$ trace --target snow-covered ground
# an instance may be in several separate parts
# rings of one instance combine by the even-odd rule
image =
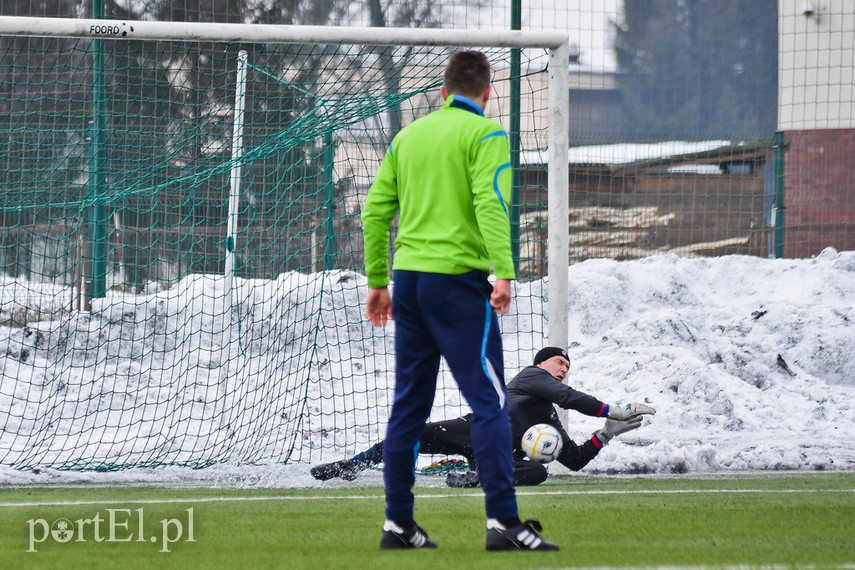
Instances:
[[[0,484],[148,482],[195,485],[319,486],[307,473],[311,461],[338,459],[379,437],[393,373],[391,344],[395,327],[373,331],[361,316],[366,281],[360,275],[336,272],[239,283],[237,319],[227,320],[221,277],[190,276],[169,290],[136,296],[109,297],[96,304],[92,314],[32,323],[26,328],[0,329]],[[772,260],[743,256],[685,259],[670,254],[634,261],[589,260],[569,268],[571,385],[608,402],[646,401],[659,410],[639,429],[614,440],[582,473],[714,473],[724,471],[855,470],[855,426],[850,409],[855,396],[855,253],[827,250],[812,260]],[[502,318],[508,378],[527,364],[544,341],[544,281],[517,284],[513,313]],[[444,378],[432,418],[458,416],[462,407],[451,380]],[[603,421],[568,413],[568,433],[581,441]],[[149,467],[103,472],[92,470],[122,456]],[[185,463],[193,456],[213,464],[207,468],[157,467],[158,461]],[[17,282],[0,282],[0,299],[8,299]],[[299,450],[304,462],[282,465],[290,450]],[[85,471],[38,467],[44,464],[79,464]],[[301,422],[291,409],[302,409],[308,419]],[[379,475],[374,471],[362,480],[377,482]]]

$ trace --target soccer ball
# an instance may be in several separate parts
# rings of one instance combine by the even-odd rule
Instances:
[[[563,442],[560,434],[556,428],[548,424],[537,424],[528,428],[522,437],[521,444],[522,449],[531,460],[541,463],[549,463],[556,459],[560,453],[563,447]]]

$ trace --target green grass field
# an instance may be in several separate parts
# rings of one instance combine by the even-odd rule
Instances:
[[[518,489],[521,516],[541,519],[545,536],[562,545],[558,553],[489,553],[484,550],[483,498],[480,491],[417,485],[417,520],[440,546],[434,551],[381,552],[377,547],[383,516],[382,488],[337,486],[329,489],[237,490],[175,489],[135,487],[7,488],[0,490],[0,567],[5,568],[332,568],[384,568],[388,570],[415,568],[534,568],[773,567],[855,568],[855,473],[768,474],[706,477],[679,476],[626,478],[581,476],[554,477],[539,487]]]

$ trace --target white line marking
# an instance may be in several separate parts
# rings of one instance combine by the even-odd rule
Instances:
[[[46,501],[0,502],[0,508],[95,505],[136,504],[214,503],[223,502],[292,501],[317,500],[384,500],[383,494],[379,495],[338,495],[268,496],[200,497],[151,499],[122,499],[108,500],[100,499],[69,501]],[[775,490],[753,489],[689,489],[685,490],[622,490],[558,491],[518,491],[516,496],[543,496],[614,495],[659,495],[682,494],[775,494],[828,493],[855,493],[855,489],[783,489]],[[416,495],[418,500],[431,499],[442,499],[466,497],[483,498],[482,492],[467,493],[423,494]]]
[[[855,569],[855,563],[832,564],[798,564],[794,565],[790,564],[763,564],[759,566],[746,564],[726,565],[695,565],[675,566],[671,565],[665,566],[640,566],[620,567],[626,570],[713,570],[717,569],[726,570],[749,570],[753,568],[759,568],[763,570],[785,570],[790,569],[807,570],[819,570],[823,569],[844,570],[850,570]],[[567,567],[566,570],[601,570],[615,570],[615,567],[600,566],[602,567]]]

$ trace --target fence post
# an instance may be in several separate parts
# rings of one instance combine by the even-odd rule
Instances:
[[[520,215],[521,211],[520,198],[520,175],[521,121],[520,117],[521,77],[521,49],[513,48],[510,53],[510,118],[509,133],[510,155],[512,171],[512,193],[509,213],[510,217],[511,231],[512,255],[517,274],[519,273],[520,261]],[[511,15],[511,30],[521,30],[521,0],[512,0]]]
[[[93,84],[92,117],[90,125],[89,187],[91,204],[88,209],[89,241],[89,256],[86,294],[84,300],[84,310],[90,310],[92,299],[106,297],[106,245],[107,235],[103,199],[104,163],[103,150],[105,103],[106,92],[104,77],[104,61],[102,40],[96,37],[93,41],[92,78]],[[103,0],[93,0],[93,18],[98,19],[103,18]]]
[[[225,246],[226,252],[224,268],[225,288],[225,294],[231,298],[233,282],[236,264],[236,238],[239,209],[239,197],[242,173],[240,161],[242,156],[242,141],[245,101],[246,79],[246,66],[248,55],[247,51],[241,50],[238,55],[233,125],[229,195],[227,221],[226,242]]]
[[[774,137],[775,190],[774,206],[772,212],[774,232],[774,254],[775,258],[783,258],[785,253],[784,242],[785,237],[784,220],[784,174],[785,146],[784,133],[778,130]]]
[[[323,179],[326,190],[325,221],[325,232],[324,261],[323,270],[329,271],[333,269],[335,263],[336,251],[336,245],[334,219],[334,203],[335,195],[334,172],[334,146],[332,132],[329,130],[325,132],[323,139],[322,161],[323,167]]]

